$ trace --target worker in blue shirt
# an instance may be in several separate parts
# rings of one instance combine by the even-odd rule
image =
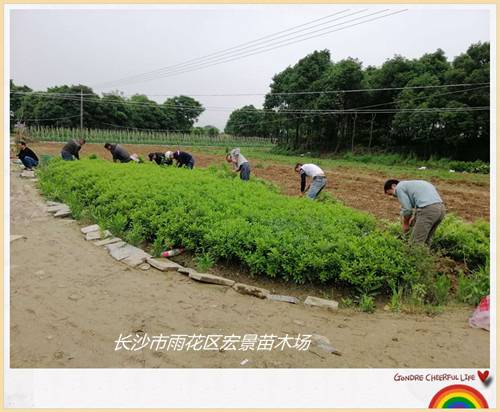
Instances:
[[[434,186],[427,181],[419,180],[400,181],[393,179],[388,179],[384,185],[384,190],[385,194],[396,197],[399,201],[401,206],[402,230],[406,233],[414,224],[411,239],[414,243],[423,243],[430,245],[433,236],[438,226],[444,218],[445,214],[445,208],[442,199]]]

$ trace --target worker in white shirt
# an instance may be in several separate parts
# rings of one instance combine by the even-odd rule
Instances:
[[[314,164],[305,164],[297,163],[295,167],[295,171],[300,174],[301,184],[301,197],[307,191],[307,197],[313,200],[317,197],[326,184],[326,179],[324,171],[321,168]],[[312,178],[309,184],[306,188],[306,181],[307,177]]]
[[[250,177],[250,166],[248,161],[240,152],[240,148],[235,148],[226,156],[226,160],[233,165],[234,171],[240,173],[240,178],[244,181],[248,181]]]

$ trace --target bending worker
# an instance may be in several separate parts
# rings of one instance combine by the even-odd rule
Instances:
[[[73,139],[67,142],[65,146],[63,147],[61,152],[61,156],[63,160],[71,161],[75,159],[79,160],[79,152],[82,147],[85,143],[85,139],[81,138],[79,140]]]
[[[406,233],[414,223],[414,226],[411,237],[412,242],[430,244],[436,229],[445,217],[445,208],[442,199],[434,186],[427,181],[419,180],[400,181],[393,179],[388,179],[384,185],[384,190],[385,194],[396,197],[400,203],[401,207],[402,229]]]
[[[127,150],[122,147],[121,145],[117,144],[105,143],[104,147],[111,152],[113,158],[113,162],[119,161],[119,162],[123,163],[127,163],[133,160]]]
[[[250,167],[249,163],[245,157],[240,153],[240,148],[235,148],[227,155],[226,160],[233,165],[235,172],[240,172],[240,178],[244,181],[248,181],[250,177]]]
[[[185,152],[178,150],[174,152],[168,151],[165,154],[167,158],[176,160],[177,167],[180,167],[185,166],[190,169],[193,169],[195,162],[195,161],[192,155],[186,152]]]
[[[305,164],[297,163],[295,167],[295,171],[300,174],[301,182],[301,195],[302,197],[307,190],[307,197],[313,200],[316,198],[326,185],[326,179],[325,174],[322,169],[318,166],[314,164]],[[312,180],[306,188],[306,177],[310,177]]]
[[[172,165],[172,159],[168,158],[165,153],[157,152],[153,152],[148,154],[149,160],[155,162],[159,165]]]

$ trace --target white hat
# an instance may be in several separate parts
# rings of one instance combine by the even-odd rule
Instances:
[[[167,158],[172,158],[173,156],[173,152],[171,151],[167,151],[166,150],[165,155]]]

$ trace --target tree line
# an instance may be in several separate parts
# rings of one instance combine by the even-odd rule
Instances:
[[[375,149],[414,155],[421,158],[446,157],[463,160],[489,160],[489,61],[489,42],[472,44],[466,51],[449,62],[441,48],[416,59],[409,59],[398,55],[388,60],[380,67],[368,66],[364,68],[359,60],[352,58],[332,62],[329,50],[315,51],[273,77],[269,93],[265,96],[264,109],[246,106],[232,112],[225,128],[226,133],[244,136],[262,136],[276,138],[282,147],[289,150],[309,150],[319,152],[334,152]]]
[[[161,130],[188,133],[216,135],[220,132],[215,126],[193,127],[196,121],[205,109],[200,102],[191,97],[182,95],[168,98],[161,105],[144,95],[137,94],[129,98],[125,97],[119,92],[105,94],[101,97],[89,87],[84,85],[66,85],[49,88],[42,92],[37,92],[26,86],[17,86],[11,79],[10,84],[10,93],[11,128],[18,122],[28,126],[48,126],[74,128],[80,127],[80,111],[83,98],[83,124],[85,128],[108,129],[120,128]]]

